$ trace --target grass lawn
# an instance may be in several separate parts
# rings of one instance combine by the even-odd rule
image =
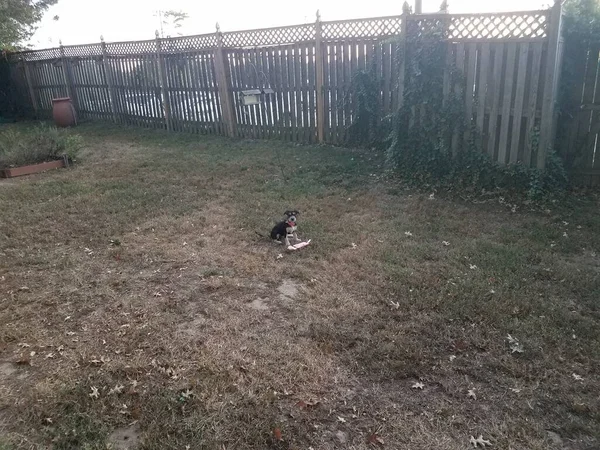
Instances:
[[[382,178],[382,157],[371,152],[197,136],[86,125],[77,128],[87,144],[76,167],[18,179],[0,180],[0,449],[311,449],[373,449],[441,450],[473,448],[470,436],[491,442],[493,449],[600,449],[600,205],[597,198],[572,198],[543,212],[518,208],[516,212],[496,200],[477,204],[413,192]],[[313,239],[310,248],[291,254],[254,232],[267,234],[284,209],[300,209],[300,236]]]

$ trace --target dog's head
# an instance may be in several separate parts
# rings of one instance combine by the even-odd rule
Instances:
[[[291,223],[295,223],[297,222],[297,218],[300,213],[299,211],[295,210],[287,210],[289,211],[285,211],[284,214],[286,217],[286,221]]]

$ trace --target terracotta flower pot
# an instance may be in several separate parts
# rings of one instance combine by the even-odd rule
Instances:
[[[76,113],[70,98],[58,98],[52,100],[53,106],[53,118],[56,126],[61,127],[67,127],[76,125]]]

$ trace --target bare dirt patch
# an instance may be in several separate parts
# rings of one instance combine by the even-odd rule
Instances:
[[[140,435],[140,431],[138,426],[135,424],[131,426],[126,428],[121,428],[114,431],[108,436],[107,441],[115,450],[136,450],[139,446],[141,442]]]

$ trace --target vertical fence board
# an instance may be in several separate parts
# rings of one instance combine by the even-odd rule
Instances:
[[[516,163],[519,159],[520,140],[522,127],[523,111],[523,107],[525,92],[525,86],[527,71],[527,64],[529,56],[529,44],[525,43],[521,44],[519,49],[517,69],[518,71],[516,85],[515,99],[513,112],[512,141],[509,150],[509,163]]]
[[[503,79],[503,61],[505,48],[505,44],[496,44],[495,46],[493,72],[491,87],[492,96],[491,103],[491,109],[489,122],[488,141],[488,155],[494,159],[497,139],[497,132],[498,116],[500,101],[501,84]]]
[[[540,104],[538,100],[538,87],[542,61],[543,43],[533,43],[533,53],[531,71],[531,76],[528,90],[529,96],[526,131],[525,138],[525,148],[523,157],[523,161],[526,166],[531,166],[532,161],[531,161],[534,143],[533,140],[536,127],[536,116]]]
[[[508,138],[513,94],[516,51],[518,43],[509,43],[507,46],[507,51],[506,68],[504,80],[504,84],[502,104],[501,120],[499,146],[497,161],[502,164],[506,164],[508,149]]]
[[[486,100],[489,94],[488,88],[489,78],[491,73],[490,66],[490,44],[486,42],[481,45],[477,93],[477,100],[476,123],[478,131],[480,134],[480,145],[483,146],[486,141],[486,136],[484,131],[486,108]]]

